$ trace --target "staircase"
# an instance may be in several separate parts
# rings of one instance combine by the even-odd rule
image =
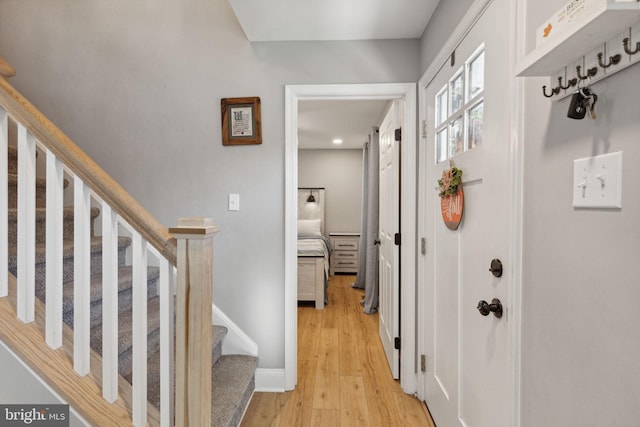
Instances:
[[[238,426],[254,390],[254,376],[258,359],[251,356],[222,354],[222,344],[228,329],[221,326],[213,326],[212,368],[211,425],[217,427]],[[118,339],[117,354],[119,380],[132,384],[133,369],[132,352],[134,331],[133,310],[134,305],[133,292],[134,274],[132,266],[127,263],[127,255],[133,240],[125,232],[117,237],[117,274]],[[149,412],[160,409],[160,326],[159,267],[148,265],[146,269],[147,289],[147,396]],[[87,284],[90,288],[90,347],[97,356],[102,354],[103,285],[102,264],[102,239],[95,230],[95,223],[102,210],[93,206],[90,211],[90,280]],[[74,207],[64,207],[63,212],[63,285],[62,318],[66,327],[73,329],[74,325]],[[46,305],[46,180],[40,176],[36,179],[35,272],[35,296]],[[8,269],[13,276],[18,277],[18,195],[18,150],[10,146],[8,152]],[[158,414],[150,414],[148,424],[160,423]],[[64,183],[65,188],[70,184],[66,179]],[[52,351],[45,347],[42,351]]]

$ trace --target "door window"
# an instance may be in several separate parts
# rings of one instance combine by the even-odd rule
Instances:
[[[457,70],[435,97],[435,112],[436,136],[434,149],[436,162],[439,163],[453,158],[460,153],[474,148],[482,143],[483,139],[484,53],[484,45],[481,45],[465,62],[464,66]]]

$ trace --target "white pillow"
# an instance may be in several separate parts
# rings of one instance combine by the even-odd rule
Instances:
[[[312,220],[298,220],[298,236],[306,237],[313,236],[321,236],[321,219],[314,219]]]

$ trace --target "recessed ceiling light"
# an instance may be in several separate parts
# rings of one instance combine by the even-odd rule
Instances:
[[[342,144],[343,142],[343,140],[341,139],[334,139],[333,142],[333,144]]]

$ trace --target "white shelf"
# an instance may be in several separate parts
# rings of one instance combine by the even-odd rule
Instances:
[[[616,2],[612,0],[604,0],[593,12],[582,19],[571,23],[560,33],[556,34],[554,39],[547,42],[531,51],[516,67],[516,76],[550,76],[556,73],[588,52],[594,49],[625,29],[633,26],[640,21],[640,2]]]

